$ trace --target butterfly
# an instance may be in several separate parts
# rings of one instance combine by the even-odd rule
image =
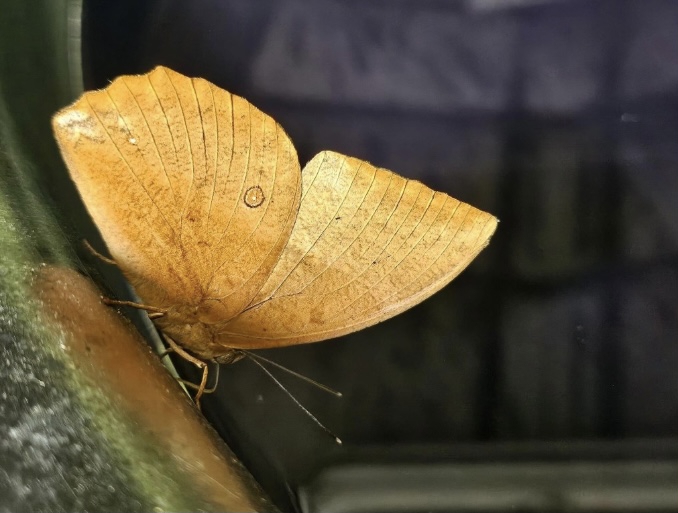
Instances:
[[[240,358],[243,350],[276,347],[315,342],[351,333],[389,318],[423,301],[455,278],[488,243],[498,224],[494,216],[417,182],[358,159],[327,150],[316,155],[301,170],[295,148],[282,127],[249,102],[200,78],[190,78],[162,66],[144,75],[118,77],[105,89],[87,92],[53,117],[53,131],[71,176],[112,257],[144,303],[131,305],[147,310],[172,347],[195,362],[230,363]],[[208,368],[203,366],[203,389]]]

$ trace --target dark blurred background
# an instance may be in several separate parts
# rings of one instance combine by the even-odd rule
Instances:
[[[634,457],[661,458],[678,438],[678,32],[678,2],[671,0],[465,0],[334,0],[228,0],[83,2],[83,72],[85,89],[102,87],[119,74],[142,73],[161,63],[189,76],[200,76],[246,98],[273,117],[289,132],[303,164],[321,149],[337,150],[414,178],[496,215],[502,222],[489,247],[456,281],[419,307],[377,326],[334,341],[261,353],[345,393],[337,401],[306,385],[284,380],[297,398],[346,442],[338,448],[254,366],[246,361],[222,369],[219,392],[205,400],[205,413],[275,498],[313,484],[320,469],[332,466],[380,462],[441,463],[463,457],[482,461],[490,447],[516,447],[538,459],[561,443],[566,459],[591,458],[616,442],[614,453],[625,455],[624,442],[633,440]]]

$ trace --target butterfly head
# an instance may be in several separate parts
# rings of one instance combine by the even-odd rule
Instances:
[[[226,351],[213,359],[220,364],[231,364],[243,359],[246,355],[245,353],[239,350],[235,349],[221,348]]]

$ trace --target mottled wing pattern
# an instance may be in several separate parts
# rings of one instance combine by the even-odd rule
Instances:
[[[231,318],[245,308],[264,284],[287,241],[297,213],[301,188],[300,170],[295,149],[279,124],[243,99],[218,88],[204,79],[191,79],[161,66],[146,75],[120,77],[103,90],[89,92],[53,118],[54,131],[72,176],[111,253],[145,302],[158,307],[174,305],[201,305],[202,319],[209,322]]]
[[[224,344],[234,347],[271,347],[318,341],[349,333],[389,318],[417,304],[443,287],[461,272],[487,244],[497,225],[497,218],[442,193],[434,191],[417,181],[409,180],[360,160],[331,152],[322,152],[306,165],[302,173],[302,198],[297,220],[288,242],[270,276],[250,307],[223,327],[221,338]]]

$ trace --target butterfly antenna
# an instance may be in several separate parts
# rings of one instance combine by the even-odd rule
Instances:
[[[320,389],[337,397],[343,397],[342,393],[331,388],[308,377],[294,371],[282,365],[257,354],[244,350],[239,350],[248,357],[264,362],[290,374]]]
[[[251,353],[243,351],[243,352],[249,359],[263,370],[263,372],[267,374],[281,390],[285,392],[288,396],[318,427],[335,440],[337,444],[341,445],[342,443],[341,439],[337,436],[324,425],[306,408],[296,399],[292,393],[288,391],[282,383],[261,363],[255,358],[253,358]]]

